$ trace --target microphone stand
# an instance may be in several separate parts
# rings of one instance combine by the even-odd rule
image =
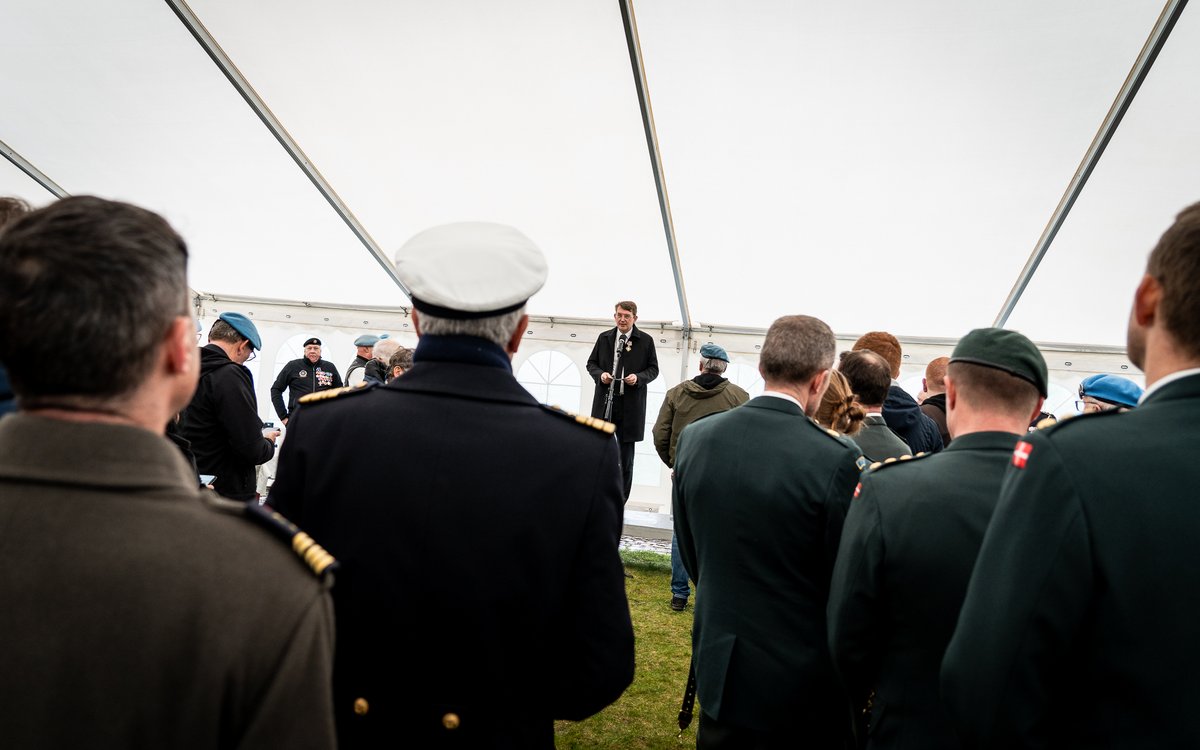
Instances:
[[[617,374],[619,370],[623,352],[622,353],[621,347],[617,347],[614,359],[611,378],[605,402],[604,421],[611,421],[613,401],[615,395],[615,390],[619,381]]]

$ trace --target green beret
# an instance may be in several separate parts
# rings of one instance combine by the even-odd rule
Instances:
[[[979,328],[971,331],[960,339],[950,358],[950,363],[961,362],[996,368],[1034,384],[1042,398],[1048,396],[1048,371],[1044,358],[1033,342],[1019,332],[998,328]]]

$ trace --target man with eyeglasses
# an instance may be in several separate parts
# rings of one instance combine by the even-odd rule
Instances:
[[[619,445],[624,498],[628,500],[631,491],[636,443],[644,440],[648,384],[658,376],[659,368],[653,338],[636,327],[637,305],[631,301],[616,302],[613,316],[616,326],[600,334],[586,364],[586,368],[597,385],[594,391],[591,416],[615,423]]]
[[[180,432],[191,444],[200,474],[215,475],[212,486],[220,494],[233,500],[248,501],[256,498],[256,467],[273,458],[278,430],[263,431],[251,374],[244,364],[254,358],[262,343],[254,323],[238,312],[221,313],[210,330],[207,345],[200,348],[200,378],[195,394],[180,420]]]
[[[1080,384],[1078,392],[1080,400],[1075,401],[1076,410],[1086,414],[1117,409],[1124,411],[1135,408],[1144,390],[1131,380],[1116,375],[1098,374],[1084,379]]]

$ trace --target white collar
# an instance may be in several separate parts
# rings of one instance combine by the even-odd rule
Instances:
[[[781,392],[765,390],[759,395],[769,397],[782,399],[791,402],[800,408],[803,413],[804,411],[804,407],[797,399],[790,395]]]
[[[1172,382],[1194,375],[1200,374],[1200,368],[1189,368],[1171,373],[1159,379],[1152,385],[1146,388],[1143,393],[1138,402],[1140,406],[1150,395],[1164,386]]]

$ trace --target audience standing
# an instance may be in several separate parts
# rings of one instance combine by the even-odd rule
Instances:
[[[304,357],[289,361],[280,372],[270,390],[273,406],[282,423],[286,426],[301,397],[313,393],[343,387],[341,378],[334,364],[321,358],[322,344],[319,338],[311,337],[304,342]],[[289,400],[286,409],[282,395],[284,390],[289,391]]]
[[[880,466],[864,473],[848,513],[833,575],[828,606],[830,650],[858,722],[859,745],[871,748],[957,749],[960,745],[939,696],[939,671],[943,654],[953,632],[971,572],[1014,447],[1041,406],[1048,383],[1047,366],[1036,346],[1018,332],[992,328],[971,331],[958,342],[945,373],[947,416],[955,441],[940,454]]]
[[[345,382],[346,386],[356,386],[365,381],[365,366],[374,359],[374,349],[380,337],[370,334],[364,334],[355,339],[356,355],[346,370]]]
[[[685,427],[700,418],[736,407],[747,402],[750,396],[745,390],[722,376],[730,362],[725,348],[707,342],[700,349],[699,375],[668,390],[652,431],[655,447],[661,460],[670,468],[674,467],[677,441]],[[678,552],[677,536],[673,533],[671,551],[671,609],[682,612],[686,607],[690,592],[687,575]]]
[[[633,678],[633,636],[618,549],[623,503],[612,425],[540,405],[512,375],[511,360],[527,330],[526,300],[543,285],[548,270],[542,252],[517,230],[496,224],[468,223],[433,227],[410,240],[396,253],[396,273],[413,292],[413,325],[420,337],[413,369],[387,388],[346,389],[305,404],[290,424],[269,502],[344,560],[334,593],[338,614],[335,701],[339,741],[342,748],[375,748],[396,744],[424,748],[552,748],[555,719],[582,720],[615,700]],[[385,441],[361,441],[363,424],[400,425]],[[379,492],[378,467],[385,464],[405,479],[386,493]]]
[[[828,385],[823,395],[815,417],[820,425],[836,431],[845,436],[852,438],[862,430],[866,412],[858,401],[847,379],[839,370],[831,370]]]
[[[842,352],[839,368],[859,402],[865,414],[861,429],[853,438],[868,461],[877,462],[910,454],[910,446],[888,426],[882,413],[890,382],[889,366],[882,356],[870,350]]]
[[[620,451],[624,499],[628,499],[632,488],[634,459],[636,444],[644,439],[647,398],[647,385],[658,376],[659,370],[654,339],[636,327],[637,305],[630,300],[616,303],[614,315],[615,327],[600,334],[586,364],[586,368],[597,385],[594,391],[591,413],[591,417],[606,419],[615,425]],[[611,390],[611,413],[606,415],[606,405]]]
[[[701,709],[698,748],[840,747],[847,734],[827,645],[825,609],[831,572],[851,492],[859,477],[858,451],[850,441],[818,426],[810,417],[817,409],[835,357],[835,336],[824,322],[807,316],[786,316],[773,322],[762,345],[759,368],[765,383],[764,393],[740,407],[696,421],[678,439],[673,490],[674,524],[684,565],[696,585],[693,654],[697,691]]]
[[[1078,392],[1080,400],[1076,402],[1076,408],[1082,413],[1091,413],[1116,409],[1125,411],[1136,407],[1143,394],[1143,389],[1131,380],[1116,375],[1098,374],[1084,379],[1080,384]]]
[[[413,350],[407,348],[401,347],[389,358],[388,365],[387,382],[399,377],[412,368],[413,364]]]
[[[227,312],[219,315],[209,331],[208,344],[200,349],[200,376],[196,392],[181,417],[179,428],[182,435],[189,442],[199,473],[216,476],[211,485],[218,493],[233,500],[246,501],[257,499],[256,467],[270,461],[275,451],[275,442],[280,433],[276,430],[263,431],[251,371],[244,366],[261,348],[262,342],[255,324],[242,313]]]
[[[183,241],[160,216],[133,206],[91,197],[62,199],[15,222],[0,238],[0,357],[7,363],[22,410],[0,422],[0,648],[0,735],[6,748],[333,748],[334,740],[330,688],[333,639],[332,609],[325,584],[268,531],[244,519],[247,509],[199,488],[189,466],[163,435],[164,426],[191,399],[199,368],[186,274],[187,251]],[[87,354],[96,377],[83,377],[62,362],[62,342],[105,342]],[[324,571],[333,561],[318,550],[311,560]]]
[[[923,413],[937,424],[944,447],[948,447],[951,440],[947,423],[946,390],[944,381],[949,361],[949,357],[938,357],[928,363],[922,383],[922,397],[920,403],[920,408]]]
[[[1017,444],[973,572],[956,630],[942,665],[941,694],[965,744],[983,748],[1044,747],[1076,748],[1119,747],[1183,748],[1200,746],[1200,714],[1190,709],[1200,701],[1200,644],[1195,633],[1200,613],[1200,506],[1197,502],[1200,465],[1194,458],[1200,439],[1200,203],[1183,210],[1154,247],[1133,299],[1126,343],[1131,362],[1145,373],[1147,388],[1137,409],[1087,414],[1032,433]]]
[[[876,331],[865,334],[858,339],[852,347],[854,351],[870,350],[882,356],[890,367],[890,386],[883,406],[882,415],[887,424],[909,447],[911,453],[939,451],[943,447],[940,430],[935,422],[922,412],[917,403],[898,383],[903,354],[900,343],[896,337],[889,333]]]
[[[364,367],[364,381],[384,385],[390,378],[388,364],[392,355],[403,347],[396,340],[389,338],[380,338],[373,348],[373,358]]]

